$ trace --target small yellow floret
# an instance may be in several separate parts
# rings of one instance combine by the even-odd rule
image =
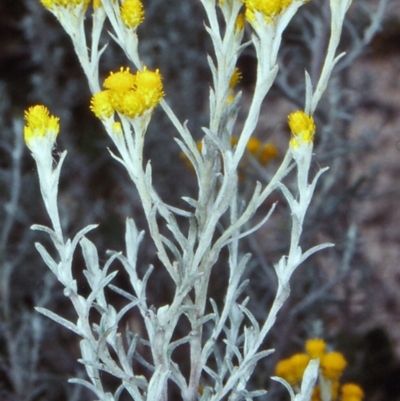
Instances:
[[[341,394],[340,401],[362,401],[364,397],[364,393],[361,387],[356,384],[352,383],[346,383],[341,386]]]
[[[251,22],[255,21],[255,17],[254,10],[253,12],[250,8],[246,8],[245,11],[245,17],[247,21]]]
[[[260,163],[260,164],[264,165],[268,164],[271,160],[276,159],[279,155],[278,149],[272,144],[268,143],[263,146],[259,155],[258,154],[258,159]]]
[[[293,135],[293,137],[290,142],[290,145],[294,148],[298,147],[301,143],[312,144],[314,136],[316,129],[315,123],[313,117],[307,114],[300,110],[292,113],[288,116],[288,121],[290,129]]]
[[[244,13],[239,13],[235,22],[235,29],[240,32],[244,30],[245,26],[245,17]]]
[[[35,105],[37,106],[30,107],[25,113],[26,126],[24,128],[24,139],[27,145],[33,140],[37,138],[43,137],[47,137],[54,142],[59,132],[59,118],[50,115],[48,110],[45,106],[39,105]]]
[[[138,116],[142,115],[147,108],[145,103],[143,99],[137,91],[130,91],[124,92],[119,109],[117,109],[119,112],[132,119],[136,118]]]
[[[303,376],[305,370],[310,360],[310,359],[308,355],[301,353],[297,353],[299,354],[295,354],[290,358],[292,365],[293,365],[296,379],[297,382],[300,382]]]
[[[252,137],[251,136],[247,144],[246,148],[251,154],[256,155],[258,154],[262,146],[262,145],[261,141],[256,138]]]
[[[95,115],[99,118],[102,119],[111,117],[114,112],[114,108],[111,101],[110,96],[110,91],[105,90],[97,93],[92,96],[90,108]]]
[[[286,380],[289,384],[294,385],[296,384],[296,379],[294,374],[292,365],[290,359],[283,359],[278,362],[275,368],[275,373],[277,376],[282,378]]]
[[[124,24],[127,28],[136,29],[139,24],[144,21],[144,14],[143,5],[140,0],[125,0],[122,4],[120,8],[120,12],[121,18]]]
[[[279,361],[275,369],[276,375],[284,379],[293,386],[300,382],[307,366],[310,360],[308,355],[298,353],[300,354],[294,354],[292,357]]]
[[[155,71],[148,71],[145,66],[142,71],[138,71],[136,75],[136,84],[137,88],[136,90],[142,99],[144,103],[145,108],[153,108],[158,105],[164,95],[163,89],[162,78],[160,73],[158,69]]]
[[[278,157],[279,153],[277,148],[273,144],[269,143],[263,144],[258,138],[251,137],[248,142],[246,146],[246,150],[254,156],[258,161],[262,165],[266,165],[272,160]],[[232,135],[231,140],[231,145],[234,146],[238,143],[238,138]]]
[[[322,356],[321,361],[321,367],[323,376],[327,379],[333,381],[339,379],[343,371],[347,365],[347,362],[342,353],[338,352],[331,352]]]
[[[238,68],[239,67],[235,67],[235,68],[230,79],[229,86],[232,89],[239,83],[242,78],[242,74]]]
[[[235,95],[233,89],[240,81],[242,78],[242,74],[240,71],[236,66],[231,76],[229,83],[229,87],[227,103],[230,104],[234,101],[235,97]]]
[[[326,348],[326,344],[324,340],[323,339],[315,338],[316,339],[311,339],[306,341],[305,347],[306,351],[308,354],[312,359],[321,358],[322,356],[325,352]]]
[[[103,86],[108,89],[116,91],[126,91],[134,88],[136,81],[136,76],[130,72],[129,66],[125,70],[122,66],[119,71],[115,73],[111,72],[109,76],[104,80]]]
[[[108,92],[109,96],[109,100],[112,108],[116,111],[120,112],[123,108],[123,104],[125,95],[130,91],[124,90],[126,91],[121,91],[109,90]]]
[[[102,6],[101,0],[93,0],[93,8],[96,9],[101,8]]]

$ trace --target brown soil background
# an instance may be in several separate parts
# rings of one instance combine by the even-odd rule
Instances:
[[[371,138],[372,150],[361,162],[354,160],[352,175],[359,176],[366,170],[373,171],[375,180],[372,193],[355,210],[354,220],[358,226],[361,237],[363,254],[372,267],[375,284],[368,292],[368,296],[373,297],[371,317],[361,329],[365,330],[374,326],[382,326],[387,328],[396,350],[396,354],[400,358],[400,298],[399,294],[400,276],[400,209],[399,205],[400,185],[399,181],[400,169],[400,32],[394,37],[385,37],[385,32],[389,35],[390,29],[385,30],[385,25],[383,32],[373,44],[376,53],[357,61],[352,68],[352,79],[355,84],[367,75],[373,79],[365,104],[371,105],[357,112],[349,138],[356,140],[362,135],[372,130],[377,132],[376,137]],[[393,48],[386,54],[381,52],[379,47],[382,41],[393,41]],[[400,21],[400,5],[397,6],[391,19]]]

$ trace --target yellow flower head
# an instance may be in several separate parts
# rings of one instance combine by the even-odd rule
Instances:
[[[105,88],[115,91],[126,91],[134,88],[136,83],[136,76],[130,72],[129,66],[125,70],[122,66],[119,71],[115,73],[113,72],[110,73],[109,77],[106,78],[103,84]]]
[[[246,147],[247,151],[256,156],[259,153],[262,146],[262,144],[260,140],[254,137],[250,137]]]
[[[111,72],[105,80],[103,86],[107,89],[97,93],[92,97],[90,108],[99,119],[109,118],[116,111],[132,119],[143,114],[144,111],[152,109],[158,105],[164,95],[161,75],[158,70],[154,71],[150,71],[145,68],[133,75],[129,69],[121,67],[119,71],[115,73]]]
[[[123,22],[126,27],[132,29],[136,29],[140,23],[144,21],[144,14],[143,5],[140,0],[125,0],[122,4],[120,8],[120,12],[121,18]]]
[[[136,92],[140,95],[145,106],[147,109],[153,108],[158,105],[164,95],[163,89],[162,78],[160,73],[158,69],[155,71],[148,71],[145,66],[142,71],[138,71],[136,75],[136,85],[137,87]]]
[[[248,142],[246,146],[246,150],[254,156],[258,161],[262,165],[266,165],[272,160],[278,157],[279,153],[277,148],[273,144],[269,143],[263,144],[258,138],[251,137]],[[234,146],[238,143],[238,138],[232,135],[231,140],[231,145]]]
[[[322,356],[325,352],[326,348],[326,344],[324,340],[317,338],[313,339],[311,339],[306,341],[305,347],[308,354],[312,359],[321,358]]]
[[[242,0],[246,7],[246,18],[250,21],[254,21],[254,12],[259,12],[263,14],[266,21],[270,21],[270,20],[284,11],[292,2],[292,0]]]
[[[245,26],[245,15],[243,13],[239,13],[235,22],[235,29],[240,32],[244,30]]]
[[[51,147],[53,146],[57,136],[59,132],[59,118],[50,115],[48,110],[45,106],[39,105],[35,105],[37,106],[30,107],[25,113],[26,126],[24,128],[24,139],[28,147],[31,148],[31,144],[36,140],[40,139],[44,139],[48,141]]]
[[[248,142],[246,147],[246,151],[252,155],[257,159],[260,164],[265,165],[278,156],[278,152],[277,148],[273,145],[269,143],[264,144],[259,140],[255,138],[251,137]],[[239,180],[245,179],[245,174],[241,171],[248,170],[248,166],[246,164],[246,154],[240,164]],[[187,166],[193,171],[195,171],[190,161],[184,153],[180,151],[180,156]],[[235,136],[231,136],[230,141],[232,147],[238,144],[238,137]],[[196,144],[197,149],[201,152],[202,150],[202,141],[198,141]]]
[[[292,357],[279,361],[275,369],[276,375],[284,379],[293,386],[300,382],[310,359],[308,355],[299,353],[300,354],[294,354]]]
[[[101,119],[107,118],[111,117],[114,112],[114,108],[111,101],[110,96],[110,91],[106,90],[97,93],[92,96],[90,108],[95,115],[97,117]]]
[[[301,143],[312,144],[316,128],[314,120],[312,116],[308,115],[299,109],[298,111],[292,113],[288,116],[288,120],[289,126],[293,136],[290,142],[290,146],[293,148],[297,148]]]
[[[239,83],[242,78],[242,74],[238,68],[236,66],[235,68],[230,79],[229,86],[232,89]]]
[[[299,354],[294,354],[290,359],[293,367],[296,379],[296,382],[300,382],[303,376],[305,370],[310,360],[309,356],[305,354],[301,353],[297,353]]]
[[[284,379],[292,385],[296,385],[296,378],[294,373],[293,370],[292,364],[289,358],[281,360],[280,360],[277,364],[275,368],[275,374],[280,377]]]
[[[352,383],[346,383],[341,386],[341,394],[340,401],[362,401],[364,396],[364,393],[361,387],[356,384]]]
[[[151,107],[147,107],[143,99],[137,91],[129,91],[124,93],[117,111],[132,119],[136,118],[138,116],[142,115],[144,111]]]
[[[276,159],[279,155],[278,149],[273,144],[267,143],[262,146],[261,151],[258,155],[258,159],[260,163],[260,164],[264,165],[268,164],[271,160]]]
[[[347,365],[347,362],[342,353],[338,352],[331,352],[326,354],[321,357],[321,365],[322,373],[325,378],[329,380],[334,381],[339,379],[343,371]]]

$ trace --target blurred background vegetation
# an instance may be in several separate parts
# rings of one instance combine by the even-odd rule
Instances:
[[[365,388],[368,400],[400,400],[399,374],[400,326],[392,322],[400,308],[396,290],[400,277],[396,270],[399,258],[398,205],[399,186],[394,179],[398,171],[399,152],[395,145],[400,138],[399,111],[400,97],[400,11],[396,0],[355,0],[346,25],[341,46],[349,54],[339,65],[315,117],[319,128],[315,151],[314,172],[321,166],[330,165],[330,170],[321,181],[305,223],[303,246],[327,241],[335,243],[335,247],[314,257],[298,270],[292,280],[292,294],[265,346],[275,347],[276,353],[261,363],[254,380],[254,386],[269,387],[275,364],[279,359],[300,351],[306,338],[322,336],[337,350],[342,351],[350,361],[346,380],[358,381]],[[59,205],[65,231],[71,235],[88,223],[101,223],[91,237],[103,254],[108,249],[123,251],[124,223],[126,216],[132,216],[140,228],[145,229],[140,203],[128,176],[110,157],[106,147],[112,146],[100,124],[89,111],[89,90],[68,38],[54,18],[35,0],[0,1],[0,400],[33,401],[77,401],[93,397],[83,389],[66,383],[68,378],[84,374],[76,360],[79,356],[78,338],[38,315],[32,307],[45,306],[73,320],[73,313],[58,284],[41,261],[33,244],[46,238],[28,229],[33,223],[49,224],[40,196],[33,160],[22,142],[23,112],[29,106],[42,102],[61,119],[61,131],[57,145],[59,150],[69,150],[60,185]],[[203,25],[205,17],[200,2],[194,1],[145,0],[146,21],[139,29],[141,57],[150,68],[159,68],[164,76],[166,99],[181,120],[187,120],[196,140],[201,138],[201,126],[207,124],[209,86],[211,81],[205,56],[213,53]],[[285,123],[288,112],[301,107],[304,97],[303,75],[305,67],[316,82],[328,37],[329,15],[326,1],[314,0],[302,8],[285,33],[280,59],[280,74],[265,103],[255,135],[260,141],[275,144],[282,156],[286,150],[289,135]],[[274,297],[275,283],[273,264],[288,247],[288,210],[279,193],[271,201],[279,201],[277,211],[270,223],[244,242],[242,251],[254,253],[246,275],[252,279],[246,294],[251,297],[250,307],[261,320]],[[168,203],[182,207],[181,195],[197,193],[194,177],[180,157],[173,128],[161,110],[156,110],[147,135],[145,157],[152,160],[155,188]],[[171,283],[157,260],[154,248],[147,237],[140,256],[143,268],[152,263],[156,268],[149,285],[149,299],[157,306],[170,302]],[[247,48],[238,61],[243,77],[239,89],[243,91],[242,109],[238,124],[243,120],[251,97],[256,65],[253,49]],[[250,158],[243,165],[241,188],[244,199],[257,180],[266,182],[279,160],[263,168]],[[103,37],[109,45],[101,64],[103,75],[128,63],[111,38]],[[227,281],[223,254],[211,281],[210,294],[218,303],[223,302],[222,289]],[[86,290],[82,274],[83,260],[77,251],[75,267],[82,293]],[[127,321],[131,330],[142,331],[141,321],[133,314]],[[273,384],[268,400],[286,399]],[[124,287],[123,273],[117,276],[119,286]],[[183,351],[177,358],[183,366],[186,357]],[[268,208],[268,204],[259,211],[258,219]],[[110,377],[108,385],[112,388],[115,384]],[[171,400],[179,400],[171,393]]]

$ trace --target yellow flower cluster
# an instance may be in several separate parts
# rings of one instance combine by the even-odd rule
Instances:
[[[295,354],[289,358],[284,359],[278,362],[275,369],[276,375],[283,378],[292,386],[298,386],[300,383],[305,370],[310,360],[320,358],[320,373],[324,379],[331,383],[331,397],[333,401],[362,401],[364,396],[364,392],[357,384],[351,383],[347,383],[340,386],[339,380],[343,371],[348,364],[342,353],[334,351],[326,353],[326,344],[323,339],[315,338],[306,341],[305,346],[306,353]],[[311,401],[321,401],[321,391],[319,386],[315,386],[312,396]],[[340,398],[337,397],[340,391]]]
[[[126,27],[132,29],[136,29],[139,24],[144,21],[144,14],[143,5],[140,0],[125,0],[122,4],[120,8],[120,13],[122,21]]]
[[[297,385],[301,380],[305,370],[310,360],[310,356],[304,353],[295,354],[289,358],[284,359],[278,362],[275,371],[277,376],[284,378],[287,382],[293,386]]]
[[[314,338],[316,339],[310,339],[306,341],[305,348],[307,353],[310,357],[312,359],[321,358],[325,353],[326,348],[326,344],[324,340],[319,338]]]
[[[127,117],[132,119],[141,115],[147,110],[155,108],[164,96],[162,78],[158,70],[154,71],[150,71],[145,68],[133,75],[128,68],[125,69],[121,67],[119,71],[115,73],[111,72],[102,85],[106,89],[93,95],[90,108],[97,117],[101,119],[109,118],[116,111]]]
[[[333,401],[337,400],[340,401],[362,401],[364,397],[364,392],[360,386],[354,383],[346,383],[340,386],[339,382],[335,381],[336,382],[332,382],[331,397]],[[313,391],[311,401],[322,401],[320,386],[316,386]],[[339,390],[339,386],[340,388],[340,395],[338,399]]]
[[[24,128],[24,139],[29,148],[33,140],[40,139],[44,139],[48,138],[53,144],[59,132],[59,118],[50,115],[48,110],[45,106],[39,105],[35,106],[31,107],[26,111],[24,116],[26,121],[26,125]]]
[[[333,381],[338,380],[342,374],[343,371],[347,365],[347,362],[343,355],[339,352],[333,352],[324,354],[320,359],[321,364],[320,365],[322,372],[323,376],[327,379]]]
[[[247,144],[246,149],[252,156],[256,158],[259,163],[264,166],[274,159],[278,157],[279,153],[277,149],[273,144],[269,143],[262,143],[258,138],[251,137]],[[236,137],[231,137],[231,145],[236,145],[238,141]]]
[[[341,390],[341,394],[340,401],[362,401],[363,397],[364,397],[364,393],[360,386],[356,384],[352,383],[347,383],[342,385]]]
[[[269,143],[262,143],[259,139],[251,137],[246,147],[247,152],[257,159],[260,164],[265,166],[271,161],[277,158],[279,154],[278,150],[273,144]],[[189,160],[183,152],[181,152],[180,156],[188,167],[193,170],[193,167]],[[231,145],[234,146],[238,143],[238,138],[233,136],[231,139]],[[202,141],[198,141],[196,144],[198,150],[201,151],[202,149]],[[240,178],[243,178],[243,174],[240,174]],[[241,163],[241,167],[243,167],[243,163]]]
[[[291,4],[293,0],[242,0],[246,7],[246,17],[249,21],[253,21],[255,18],[255,12],[259,12],[263,14],[266,21],[269,21],[281,13]]]
[[[54,8],[59,7],[63,7],[65,8],[72,7],[74,8],[83,5],[85,9],[86,9],[89,3],[89,0],[40,0],[44,7],[50,10],[54,10]]]
[[[291,113],[288,117],[288,123],[293,136],[290,142],[290,146],[293,148],[298,148],[301,143],[312,144],[314,136],[316,129],[315,123],[313,117],[307,114],[300,110]]]
[[[235,27],[236,31],[240,32],[244,30],[245,26],[245,15],[243,13],[239,13],[235,22]]]

